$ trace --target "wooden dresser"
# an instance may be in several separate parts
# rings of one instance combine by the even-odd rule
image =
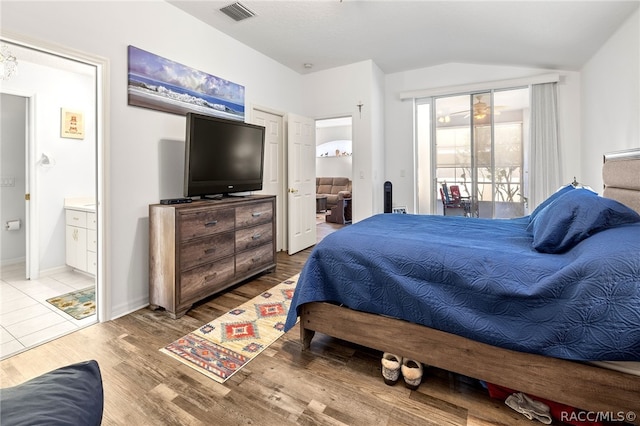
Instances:
[[[149,265],[150,305],[151,309],[164,308],[172,318],[181,317],[196,302],[262,272],[275,269],[276,263],[276,233],[275,196],[254,195],[243,197],[231,197],[220,200],[201,200],[190,203],[170,205],[154,204],[149,206]]]

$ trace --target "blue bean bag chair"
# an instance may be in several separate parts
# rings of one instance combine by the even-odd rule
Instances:
[[[0,425],[4,426],[49,425],[53,426],[72,425],[100,425],[102,420],[104,401],[102,381],[100,370],[96,361],[92,360],[63,367],[44,374],[14,387],[0,389]]]

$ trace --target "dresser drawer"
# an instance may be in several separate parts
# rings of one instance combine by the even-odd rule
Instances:
[[[87,229],[96,230],[97,228],[97,216],[95,212],[87,212],[86,215],[86,219]]]
[[[66,224],[69,225],[83,228],[87,228],[87,212],[75,210],[67,209],[65,210],[66,220]]]
[[[91,274],[96,275],[97,273],[97,253],[95,252],[88,251],[87,254],[87,272]]]
[[[243,275],[247,273],[260,268],[260,267],[274,263],[273,240],[270,244],[266,244],[255,249],[236,254],[236,273]]]
[[[270,202],[262,202],[244,206],[240,206],[236,208],[236,227],[238,228],[256,225],[272,221],[273,213],[273,204]]]
[[[225,285],[228,281],[234,277],[234,257],[232,256],[183,272],[181,276],[180,290],[178,296],[180,305],[182,303],[200,299],[216,292],[217,288]]]
[[[211,209],[192,212],[181,212],[179,216],[179,221],[180,237],[181,241],[227,231],[233,230],[235,218],[234,209]]]
[[[207,263],[219,258],[233,255],[234,251],[234,232],[225,232],[202,238],[188,241],[181,244],[180,253],[180,270],[186,270],[202,264]]]
[[[262,225],[243,229],[236,231],[235,237],[236,251],[242,251],[259,246],[271,242],[273,238],[273,227],[272,223],[267,223]]]
[[[88,229],[87,232],[87,250],[91,252],[97,252],[97,231],[93,229]]]

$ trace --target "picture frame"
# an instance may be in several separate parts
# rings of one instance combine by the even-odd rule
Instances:
[[[241,85],[179,63],[133,46],[128,45],[128,105],[140,107],[182,115],[192,112],[235,120],[244,121],[245,113],[245,87]]]
[[[70,110],[65,108],[61,108],[61,138],[80,139],[84,139],[84,116],[82,112]]]

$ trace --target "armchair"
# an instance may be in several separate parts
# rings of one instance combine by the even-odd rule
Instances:
[[[325,217],[326,222],[342,224],[352,223],[352,198],[338,198],[336,205],[330,209]]]
[[[331,209],[337,205],[339,199],[351,198],[352,183],[350,179],[346,177],[316,177],[316,194],[321,195],[327,195],[326,204],[327,211]]]

